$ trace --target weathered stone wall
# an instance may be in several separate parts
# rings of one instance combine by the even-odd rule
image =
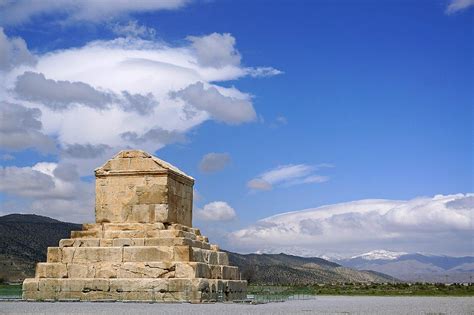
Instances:
[[[172,221],[188,226],[192,226],[192,216],[193,194],[193,187],[186,183],[182,179],[177,176],[169,176],[168,179],[168,205],[170,213],[176,213],[176,221]]]
[[[157,159],[141,151],[123,151],[96,170],[96,222],[128,222],[151,223],[155,222],[170,223],[178,223],[192,227],[192,212],[193,188],[194,180],[175,169],[163,167],[160,162],[167,166],[166,162]]]
[[[155,216],[155,211],[159,211],[163,206],[168,204],[168,179],[165,175],[159,176],[134,176],[130,175],[124,176],[109,175],[111,176],[98,176],[96,180],[96,222],[137,222],[146,223],[157,222],[161,218]]]

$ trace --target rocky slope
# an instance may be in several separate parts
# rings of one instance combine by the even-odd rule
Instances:
[[[250,283],[269,284],[280,284],[284,285],[324,283],[347,282],[388,282],[397,280],[389,276],[380,273],[369,271],[359,271],[339,265],[321,258],[311,257],[302,257],[283,254],[239,254],[229,252],[229,259],[231,264],[238,266],[242,273],[242,279],[247,279]]]

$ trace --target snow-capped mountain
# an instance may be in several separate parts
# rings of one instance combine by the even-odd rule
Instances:
[[[413,282],[419,281],[434,282],[469,282],[474,274],[474,256],[456,257],[428,255],[418,253],[412,254],[400,252],[393,252],[385,250],[375,250],[370,252],[343,259],[333,259],[333,261],[347,267],[354,268],[360,270],[370,270],[390,275],[401,280]]]
[[[351,259],[361,258],[365,260],[393,260],[398,258],[401,256],[408,254],[409,253],[403,252],[396,252],[384,250],[374,250],[367,253],[362,254],[351,257]]]

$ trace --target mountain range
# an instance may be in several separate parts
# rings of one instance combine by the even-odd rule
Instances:
[[[474,272],[474,257],[470,256],[462,257],[438,256],[417,253],[413,254],[383,250],[377,250],[347,258],[335,258],[303,257],[281,253],[238,254],[228,251],[230,263],[239,267],[243,277],[252,283],[269,284],[301,284],[343,282],[390,282],[399,280],[413,282],[421,281],[428,282],[472,282],[472,276]],[[81,230],[81,224],[63,222],[47,217],[29,214],[11,214],[0,217],[0,281],[18,282],[27,277],[33,276],[36,262],[46,261],[46,250],[48,246],[57,246],[60,239],[69,237],[71,230]]]
[[[36,262],[46,261],[47,246],[57,246],[60,239],[69,237],[71,230],[81,230],[81,225],[63,222],[43,216],[34,215],[13,214],[0,217],[0,280],[8,282],[20,282],[26,277],[34,276]],[[239,267],[243,277],[251,283],[270,284],[300,284],[346,282],[382,282],[395,281],[392,277],[376,272],[355,270],[321,258],[312,257],[302,257],[283,254],[240,254],[228,252],[231,264]]]
[[[474,257],[470,256],[460,257],[440,256],[415,253],[395,252],[383,250],[375,250],[370,252],[343,259],[334,259],[333,261],[344,266],[361,270],[371,270],[390,275],[403,281],[416,282],[472,282],[472,277],[474,274]]]

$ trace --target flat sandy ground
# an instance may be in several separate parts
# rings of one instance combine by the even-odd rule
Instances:
[[[305,300],[296,300],[277,303],[271,303],[256,305],[228,304],[221,303],[211,304],[163,304],[129,303],[117,302],[113,303],[93,302],[57,302],[53,303],[47,302],[25,302],[21,301],[9,302],[0,302],[0,314],[112,314],[116,315],[121,314],[204,314],[208,315],[231,314],[431,314],[474,314],[474,297],[371,297],[333,296],[319,296],[313,299]]]

